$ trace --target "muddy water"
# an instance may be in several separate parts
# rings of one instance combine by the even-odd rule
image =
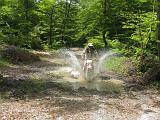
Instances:
[[[96,90],[102,92],[100,91],[111,92],[117,92],[115,93],[123,92],[124,90],[125,83],[121,80],[112,79],[104,80],[99,79],[95,79],[91,81],[88,81],[80,78],[78,79],[74,79],[70,77],[66,77],[65,75],[62,80],[58,80],[55,82],[59,83],[65,87],[68,87],[72,89],[73,90],[77,90],[81,88],[84,88],[88,90]]]
[[[96,80],[91,81],[87,81],[80,77],[79,79],[75,79],[70,75],[71,69],[69,68],[64,68],[69,64],[66,64],[65,60],[61,58],[45,59],[47,62],[34,63],[33,66],[26,68],[32,71],[34,70],[38,71],[30,74],[34,81],[36,77],[36,79],[49,80],[59,83],[63,87],[70,88],[78,92],[73,92],[74,94],[66,92],[65,89],[46,89],[43,93],[50,93],[40,97],[39,96],[35,99],[17,100],[17,98],[15,102],[13,98],[11,101],[6,101],[0,100],[0,119],[11,120],[16,119],[45,120],[160,120],[160,94],[156,92],[134,91],[130,91],[126,93],[117,95],[113,94],[105,94],[99,94],[104,92],[95,92],[91,90],[113,92],[124,92],[125,83],[121,80],[114,79],[110,77],[106,78],[103,75],[103,81],[100,76],[96,78]],[[16,75],[21,75],[23,74],[16,71]],[[24,71],[25,75],[29,73]],[[0,94],[5,96],[5,93]],[[14,73],[15,71],[9,72]]]
[[[86,87],[84,88],[89,89],[101,91],[122,91],[123,89],[123,82],[118,80],[110,79],[112,80],[106,80],[108,81],[102,80],[98,80],[88,81],[84,81],[77,83],[77,86],[80,87]]]
[[[73,115],[71,114],[66,114],[64,115],[62,114],[58,117],[54,119],[59,120],[73,120],[71,119],[78,120],[114,120],[112,119],[119,120],[160,120],[160,109],[157,107],[153,107],[153,109],[149,103],[151,101],[153,101],[149,98],[145,98],[145,96],[139,95],[142,97],[136,97],[138,98],[134,100],[129,98],[126,98],[123,100],[118,99],[118,102],[114,101],[114,99],[110,101],[107,97],[100,105],[99,106],[97,110],[89,111],[84,111],[81,113],[77,113]],[[101,92],[114,93],[125,93],[124,86],[125,88],[125,83],[124,81],[110,78],[111,79],[103,79],[103,80],[98,77],[94,80],[90,81],[84,80],[83,77],[78,79],[75,79],[71,77],[69,73],[65,73],[65,74],[62,80],[57,80],[56,82],[61,84],[64,88],[67,87],[75,91],[78,90],[91,90],[91,93],[93,89],[94,90]],[[137,104],[140,104],[140,109],[136,108]],[[106,103],[107,99],[109,103],[105,104],[103,104],[103,102]],[[121,108],[122,106],[122,111],[120,110]],[[99,101],[101,101],[100,98]],[[93,101],[94,102],[97,100]]]
[[[97,103],[97,101],[95,100],[101,101],[101,99],[97,98],[96,99],[92,98],[92,102],[100,105],[99,106],[96,110],[83,111],[79,113],[79,112],[73,115],[68,114],[62,115],[64,114],[60,114],[59,117],[56,117],[56,120],[84,120],[114,120],[159,120],[160,116],[159,109],[142,107],[146,102],[147,106],[151,106],[148,101],[152,101],[151,98],[147,97],[146,101],[144,96],[141,95],[135,99],[130,98],[118,99],[111,98],[109,99],[104,97],[102,103]],[[54,81],[58,83],[63,86],[62,87],[71,89],[75,91],[78,90],[95,90],[101,92],[106,91],[104,92],[115,93],[120,93],[124,92],[125,93],[124,89],[125,85],[124,81],[110,78],[108,79],[104,79],[102,80],[100,75],[98,74],[97,78],[91,81],[84,80],[82,75],[77,79],[71,77],[71,70],[75,70],[79,70],[80,67],[76,67],[80,65],[81,64],[75,64],[68,66],[68,69],[64,68],[58,69],[59,73],[63,74],[63,78],[61,79]],[[102,63],[100,61],[99,66],[100,64],[97,74],[100,71]],[[75,104],[71,107],[75,107],[77,109],[77,104]],[[75,59],[79,60],[73,55],[75,54],[68,55],[73,56],[74,56],[74,59]],[[72,61],[75,61],[71,59],[70,63],[74,63]],[[104,60],[106,56],[104,54],[104,56],[103,60]],[[80,99],[83,101],[84,97]],[[79,108],[82,106],[80,105],[78,107]],[[109,102],[107,104],[106,100],[107,101]],[[69,67],[73,67],[71,69]],[[73,69],[73,68],[77,68],[75,69]],[[139,107],[136,106],[139,105]]]
[[[69,87],[74,90],[78,90],[80,88],[84,88],[88,90],[106,91],[107,92],[120,92],[124,90],[124,82],[120,80],[112,79],[101,79],[100,74],[102,67],[103,62],[110,56],[114,54],[113,53],[108,51],[103,52],[99,57],[100,57],[95,66],[96,68],[95,72],[93,73],[94,77],[94,80],[88,81],[84,79],[84,75],[82,68],[83,64],[80,61],[77,56],[81,55],[79,54],[81,53],[77,54],[77,51],[75,52],[68,50],[62,50],[64,55],[65,55],[65,59],[68,59],[65,61],[68,61],[68,67],[60,68],[58,71],[64,75],[62,80],[57,80],[57,82],[61,83],[65,87]],[[72,73],[76,73],[74,74],[72,76]],[[80,74],[77,74],[78,73]]]

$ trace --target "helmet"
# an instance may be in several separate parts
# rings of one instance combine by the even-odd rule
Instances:
[[[93,47],[93,44],[92,43],[88,43],[88,47]]]

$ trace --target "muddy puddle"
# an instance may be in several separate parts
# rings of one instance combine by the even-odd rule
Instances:
[[[60,79],[57,79],[53,81],[57,83],[62,87],[71,89],[75,91],[81,89],[91,90],[95,90],[100,92],[119,93],[124,91],[125,83],[125,82],[121,80],[115,79],[108,77],[102,78],[102,76],[100,74],[93,78],[95,79],[91,80],[85,80],[81,71],[77,78],[76,78],[72,76],[72,68],[68,67],[62,67],[58,68],[56,71],[50,71],[49,75],[50,74],[52,74],[57,76],[61,76]]]
[[[89,81],[82,78],[76,79],[73,78],[68,75],[67,77],[66,73],[63,79],[60,79],[53,82],[55,82],[59,83],[62,87],[67,88],[69,88],[75,91],[76,90],[83,88],[87,90],[95,90],[101,92],[108,92],[113,93],[111,92],[119,93],[124,91],[124,87],[125,85],[124,81],[115,79],[108,79],[104,80],[103,78],[103,80],[99,78],[95,78],[95,79]]]
[[[125,85],[124,81],[116,79],[113,79],[109,77],[102,78],[100,74],[103,67],[103,62],[110,56],[114,54],[110,52],[104,52],[100,57],[100,58],[96,64],[95,67],[96,68],[94,74],[93,72],[94,79],[89,81],[84,79],[83,71],[82,67],[83,65],[81,62],[81,61],[78,56],[80,55],[80,53],[78,54],[72,51],[67,51],[62,50],[64,55],[62,56],[65,56],[65,60],[68,65],[64,67],[61,67],[57,69],[57,73],[62,75],[62,79],[58,79],[54,81],[58,83],[63,86],[61,87],[67,88],[71,88],[69,89],[76,90],[81,89],[83,88],[87,90],[96,90],[100,92],[104,92],[102,91],[109,92],[119,92],[117,93],[124,91],[124,87]]]

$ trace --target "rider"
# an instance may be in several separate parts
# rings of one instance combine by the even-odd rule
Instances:
[[[81,55],[82,57],[82,59],[87,60],[94,60],[94,57],[96,59],[98,54],[92,43],[88,43],[87,47],[84,49]],[[84,70],[85,67],[85,62],[83,68]]]

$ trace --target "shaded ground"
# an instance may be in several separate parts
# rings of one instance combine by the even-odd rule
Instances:
[[[149,120],[160,120],[160,93],[155,90],[150,90],[144,89],[140,86],[128,84],[122,80],[118,80],[118,77],[110,72],[104,73],[103,78],[97,81],[89,82],[83,81],[76,79],[71,78],[69,74],[63,71],[65,66],[67,65],[67,61],[62,57],[56,56],[46,53],[37,52],[37,54],[41,56],[41,61],[36,61],[31,64],[19,65],[14,65],[7,67],[1,67],[0,72],[3,76],[0,81],[0,91],[1,95],[0,108],[0,119],[5,120],[11,119],[12,120],[16,119],[21,120],[83,120]],[[80,50],[75,50],[78,56]]]

